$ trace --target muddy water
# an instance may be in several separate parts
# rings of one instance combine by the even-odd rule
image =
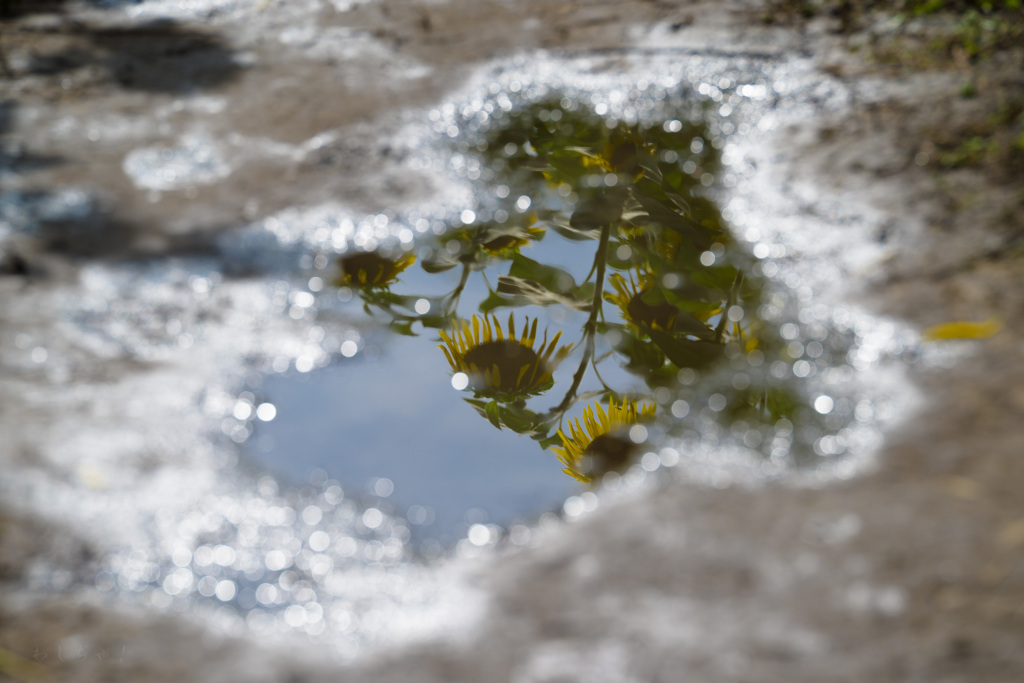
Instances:
[[[25,471],[9,478],[12,503],[105,539],[94,577],[39,570],[32,586],[41,591],[75,587],[139,597],[164,609],[186,603],[261,630],[298,629],[330,639],[345,633],[349,649],[382,637],[371,624],[389,621],[388,609],[412,614],[423,598],[366,588],[383,577],[409,575],[412,594],[436,592],[436,575],[410,562],[413,528],[435,519],[443,546],[463,537],[462,552],[491,545],[507,533],[514,544],[528,541],[530,528],[507,525],[533,519],[585,490],[561,474],[557,459],[508,434],[497,434],[460,402],[445,397],[457,412],[439,433],[402,417],[405,411],[437,426],[437,389],[452,394],[443,376],[421,387],[406,379],[415,369],[373,358],[357,369],[378,324],[343,303],[353,292],[335,287],[336,254],[445,240],[456,227],[505,211],[494,204],[495,175],[480,137],[536,103],[555,99],[557,112],[584,111],[607,129],[630,124],[667,131],[698,124],[702,131],[658,152],[684,171],[687,200],[718,201],[731,217],[732,239],[756,261],[748,277],[773,282],[760,309],[746,312],[786,347],[754,354],[698,383],[696,371],[669,364],[680,380],[654,383],[663,432],[618,471],[634,486],[662,465],[696,471],[716,482],[777,475],[793,467],[792,442],[805,452],[795,477],[839,469],[848,477],[869,457],[884,399],[866,394],[855,372],[900,349],[891,332],[865,343],[877,323],[814,298],[821,264],[793,266],[776,226],[759,224],[738,188],[748,175],[740,148],[781,99],[791,65],[726,59],[654,60],[659,67],[602,73],[599,60],[520,59],[484,67],[436,108],[396,108],[354,134],[326,102],[308,101],[318,79],[379,94],[356,70],[390,69],[386,83],[405,92],[431,72],[354,31],[312,27],[310,14],[254,11],[289,56],[260,54],[253,34],[214,36],[185,26],[161,5],[148,5],[91,16],[103,25],[87,36],[101,66],[96,72],[14,61],[30,93],[56,71],[71,103],[12,105],[12,118],[27,148],[14,151],[17,165],[60,156],[54,164],[16,175],[8,198],[15,240],[79,257],[64,283],[45,271],[29,276],[14,304],[42,316],[13,339],[38,422],[49,424],[49,438],[20,437],[37,450]],[[831,425],[792,424],[792,409],[766,414],[768,433],[722,411],[751,381],[773,388],[798,377],[813,382],[780,400],[806,404],[797,423],[832,413]],[[169,58],[165,81],[148,71],[147,40],[188,45],[184,65]],[[362,202],[345,202],[353,187],[324,204],[314,200],[353,174],[361,178]],[[522,215],[536,193],[513,184],[508,210]],[[565,240],[547,251],[558,265],[574,258]],[[571,515],[598,504],[589,493],[567,504]],[[327,67],[343,56],[359,64],[348,75]],[[398,183],[432,193],[418,201],[393,189]],[[456,490],[429,484],[422,466],[440,482],[465,482]],[[288,71],[292,60],[302,62],[313,83]],[[701,259],[722,259],[709,240]],[[561,212],[570,217],[580,185]],[[108,91],[88,91],[90,76]],[[481,449],[494,462],[480,471]],[[427,339],[418,347],[440,358]],[[78,34],[61,51],[77,50]]]
[[[873,470],[883,435],[913,410],[916,394],[903,377],[906,364],[930,353],[904,325],[872,315],[847,297],[848,284],[888,255],[873,237],[886,218],[869,208],[831,201],[811,183],[783,193],[768,150],[773,132],[807,117],[843,111],[853,99],[849,87],[757,31],[731,53],[707,43],[728,21],[712,13],[704,32],[677,38],[671,22],[649,26],[640,59],[606,47],[630,44],[630,24],[596,8],[567,54],[526,51],[490,60],[486,49],[462,35],[463,66],[432,36],[443,21],[467,29],[513,10],[500,3],[455,22],[445,5],[425,5],[413,16],[383,20],[391,5],[376,3],[150,2],[70,11],[91,28],[80,32],[56,14],[26,18],[5,53],[14,78],[6,85],[3,216],[5,260],[3,326],[4,505],[14,517],[48,524],[90,550],[76,557],[58,548],[29,553],[17,581],[23,605],[62,594],[113,613],[129,604],[144,625],[171,615],[246,640],[312,636],[331,654],[373,668],[382,649],[416,655],[415,644],[436,637],[473,660],[474,636],[514,622],[510,587],[522,582],[523,609],[544,612],[535,602],[581,599],[589,580],[625,587],[665,560],[643,548],[623,567],[588,515],[683,553],[687,531],[675,493],[702,491],[710,508],[747,486],[838,487]],[[705,370],[673,366],[673,380],[659,383],[621,369],[632,361],[608,342],[599,381],[595,371],[564,418],[572,421],[610,382],[619,394],[656,406],[659,420],[635,438],[636,454],[592,489],[568,477],[552,451],[477,414],[427,328],[417,337],[390,338],[380,317],[365,316],[361,287],[336,284],[339,256],[383,249],[436,255],[457,229],[527,215],[541,203],[536,188],[519,190],[487,164],[487,136],[538,103],[553,102],[545,111],[589,111],[607,131],[629,126],[669,133],[699,125],[701,132],[660,160],[683,169],[690,194],[714,207],[729,238],[699,254],[710,268],[729,248],[760,288],[749,309],[705,319],[757,322],[772,343]],[[556,621],[512,638],[528,655],[513,666],[494,654],[488,672],[516,670],[521,681],[591,673],[619,681],[644,668],[628,650],[665,621],[693,651],[722,647],[750,614],[692,601],[687,592],[662,602],[653,578],[636,607],[621,605],[614,589],[597,609],[608,628],[588,635]],[[786,613],[768,593],[753,601],[755,640],[797,657],[828,651],[824,637]],[[51,634],[35,626],[40,652],[74,638],[83,659],[121,644],[133,666],[158,668],[141,642],[107,628]],[[853,610],[895,619],[907,609],[907,589],[874,581],[862,565],[843,598]],[[703,529],[692,544],[726,569],[701,584],[728,597],[746,591],[735,540]],[[755,382],[789,391],[799,409],[763,421],[724,410]],[[585,276],[594,246],[552,234],[522,253]],[[862,517],[842,509],[806,513],[807,531],[823,546],[838,547],[861,533]],[[761,570],[781,587],[822,572],[818,556],[807,552]],[[439,292],[417,263],[405,284],[424,302]],[[542,44],[552,29],[519,14],[524,40]],[[547,306],[521,311],[570,328],[572,314]],[[573,188],[546,201],[551,212],[574,213]],[[578,367],[571,357],[552,379],[564,387]],[[580,663],[580,652],[596,641],[599,663]],[[406,46],[410,24],[426,35]],[[737,675],[750,662],[724,663]],[[513,551],[536,552],[540,566]],[[511,49],[496,35],[492,50]]]

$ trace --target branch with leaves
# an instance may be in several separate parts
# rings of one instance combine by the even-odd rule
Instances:
[[[367,311],[385,314],[393,331],[415,335],[414,324],[438,330],[442,350],[453,372],[465,374],[466,401],[496,427],[531,436],[545,448],[553,448],[570,475],[586,481],[629,465],[637,445],[624,434],[634,425],[654,418],[655,403],[608,384],[598,370],[599,364],[613,361],[643,380],[650,390],[672,385],[680,370],[712,367],[730,348],[743,355],[764,346],[753,312],[760,299],[760,285],[746,273],[750,258],[735,248],[713,203],[704,194],[701,179],[719,169],[705,130],[695,125],[648,127],[607,124],[593,113],[549,103],[526,108],[490,134],[481,154],[505,189],[506,205],[489,212],[495,219],[449,230],[420,263],[428,274],[462,268],[458,284],[442,297],[392,292],[413,254],[353,253],[340,258],[337,284],[358,290]],[[573,251],[593,244],[592,267],[580,283],[565,268],[530,258],[522,252],[553,232]],[[566,330],[540,332],[537,318],[517,317],[515,309],[526,306],[563,308],[588,314],[573,343],[561,343]],[[559,401],[544,411],[532,405],[555,387],[557,367],[575,350],[580,360]],[[479,273],[488,290],[471,317],[460,317],[458,309],[469,279]],[[752,389],[745,403],[774,420],[775,388]],[[564,429],[566,414],[582,401],[593,401],[577,419]],[[527,214],[511,204],[512,198],[526,196],[534,210]],[[581,392],[590,369],[602,388]],[[501,307],[514,309],[503,324],[495,313]],[[497,286],[492,288],[486,272],[497,270]],[[428,312],[417,312],[416,303],[428,300]],[[609,351],[597,356],[598,340],[608,345]]]

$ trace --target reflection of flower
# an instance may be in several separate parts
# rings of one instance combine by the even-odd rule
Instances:
[[[621,406],[611,399],[606,412],[599,402],[585,409],[582,418],[582,426],[579,418],[569,421],[570,433],[568,437],[561,429],[557,432],[563,444],[562,448],[552,447],[560,461],[565,465],[564,472],[577,479],[586,482],[609,471],[620,469],[627,464],[636,446],[627,433],[630,426],[654,417],[656,407],[652,404],[638,405],[636,400],[623,399]]]
[[[608,294],[608,299],[618,306],[624,318],[636,325],[655,329],[672,330],[679,309],[665,301],[653,305],[643,300],[643,296],[654,287],[654,277],[645,272],[639,272],[639,284],[631,271],[628,282],[622,275],[615,273],[609,279],[616,292]]]
[[[505,255],[515,251],[543,237],[545,230],[536,226],[523,229],[519,228],[504,229],[496,234],[485,234],[485,240],[482,244],[483,248],[492,255]]]
[[[623,131],[616,129],[603,144],[600,152],[592,150],[584,151],[585,157],[584,162],[585,166],[597,165],[609,172],[626,174],[631,175],[638,179],[644,174],[640,164],[643,156],[652,154],[656,148],[653,142],[645,140],[641,132],[635,129],[630,129]]]
[[[385,287],[397,281],[397,276],[415,261],[415,254],[408,253],[396,258],[385,256],[377,252],[354,252],[340,257],[338,261],[341,271],[335,283],[341,286],[366,287]]]
[[[465,373],[470,379],[470,386],[478,395],[504,399],[514,399],[542,392],[551,387],[553,369],[570,352],[571,344],[556,351],[560,331],[548,342],[546,329],[539,348],[534,348],[537,330],[537,319],[531,323],[527,316],[520,339],[516,339],[514,316],[510,314],[508,322],[508,335],[506,338],[496,317],[474,316],[471,322],[463,319],[455,321],[451,332],[440,331],[442,349],[453,371]]]

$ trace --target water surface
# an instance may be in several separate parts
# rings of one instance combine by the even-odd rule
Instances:
[[[470,624],[478,604],[459,577],[460,561],[499,546],[528,544],[559,510],[571,518],[600,504],[600,492],[683,475],[716,485],[853,476],[866,463],[893,402],[877,371],[904,349],[900,329],[841,303],[837,272],[874,254],[863,234],[816,231],[744,159],[774,119],[844,99],[840,84],[820,81],[810,95],[800,63],[771,60],[654,57],[633,66],[539,55],[484,66],[441,102],[391,112],[364,128],[325,123],[303,140],[274,139],[272,126],[255,135],[221,88],[141,94],[126,84],[106,99],[73,101],[70,117],[43,103],[12,107],[12,126],[31,132],[31,148],[5,147],[4,245],[56,244],[75,266],[32,281],[10,296],[5,346],[7,419],[20,462],[2,484],[9,504],[72,527],[103,550],[97,560],[68,573],[47,557],[26,580],[39,595],[71,589],[201,614],[228,630],[320,636],[348,655],[457,623]],[[293,7],[266,13],[244,3],[215,3],[236,44],[255,50],[261,30],[279,37],[284,55],[321,64],[334,38],[308,18],[288,24]],[[537,322],[538,337],[510,362],[517,375],[485,376],[497,359],[444,356],[452,321],[494,316],[507,334],[509,313],[521,337],[527,319]],[[67,183],[50,147],[60,144],[63,157],[81,163],[100,150],[117,158],[117,174]],[[198,8],[147,1],[127,7],[120,19],[145,25],[154,17],[194,18]],[[367,198],[324,199],[327,174],[358,174]],[[338,264],[358,252],[393,260],[395,278]],[[584,415],[598,406],[623,418],[600,435],[587,428]],[[231,68],[219,73],[261,93],[260,72]],[[105,196],[125,183],[133,190],[131,205],[107,209]],[[364,35],[345,45],[385,62],[380,46]],[[443,562],[425,565],[420,541],[439,538]],[[312,166],[328,169],[309,183],[281,181]],[[112,224],[133,237],[125,249],[108,239]],[[411,64],[388,63],[409,82],[421,77]],[[560,340],[540,362],[543,333]],[[250,65],[254,56],[240,47],[230,64]],[[223,41],[201,42],[223,63]],[[201,214],[203,230],[177,231]],[[271,167],[264,185],[247,172]],[[244,204],[244,216],[216,209]]]

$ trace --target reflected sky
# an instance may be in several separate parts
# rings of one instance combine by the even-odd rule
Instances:
[[[678,465],[681,452],[742,452],[766,474],[819,465],[855,445],[853,431],[872,406],[836,384],[850,383],[847,356],[853,338],[840,312],[801,310],[802,295],[771,279],[780,272],[769,247],[733,236],[716,202],[721,193],[723,133],[736,131],[727,111],[694,105],[673,109],[674,118],[636,117],[667,95],[656,87],[631,92],[636,110],[534,89],[513,96],[498,90],[460,110],[430,113],[434,123],[451,116],[440,143],[450,137],[450,167],[475,186],[475,199],[427,220],[421,214],[365,216],[328,230],[329,247],[307,258],[317,274],[286,298],[289,317],[312,320],[366,314],[363,331],[324,345],[327,354],[285,360],[241,396],[223,430],[258,462],[298,483],[316,471],[337,479],[348,489],[380,497],[426,534],[460,539],[475,525],[534,519],[580,489],[560,473],[595,485],[606,475]],[[566,334],[558,345],[526,341],[531,315],[535,326],[529,337]],[[696,91],[720,103],[723,91],[703,84]],[[523,340],[502,337],[517,323]],[[675,439],[686,446],[659,455]]]
[[[334,478],[351,484],[352,488],[375,492],[375,478],[384,477],[394,484],[390,502],[401,510],[414,505],[432,509],[435,520],[430,532],[450,536],[463,521],[509,524],[517,519],[527,520],[558,506],[580,486],[562,476],[557,461],[525,440],[498,431],[477,417],[452,386],[447,368],[431,339],[394,336],[354,358],[312,373],[267,376],[258,390],[277,407],[275,419],[256,425],[249,450],[255,458],[296,481],[304,481],[313,468],[321,468]]]
[[[469,494],[493,476],[489,460],[467,467],[483,437],[479,424],[534,438],[570,477],[592,483],[637,464],[645,447],[659,449],[667,437],[683,438],[704,448],[739,448],[777,472],[846,452],[855,399],[835,401],[816,375],[842,373],[850,339],[829,317],[802,317],[795,299],[771,282],[758,257],[731,234],[715,202],[725,123],[706,107],[690,107],[692,121],[648,119],[631,123],[629,109],[613,117],[608,106],[546,92],[540,102],[527,96],[514,107],[504,93],[457,112],[451,165],[478,187],[475,203],[422,231],[423,220],[369,216],[373,230],[332,260],[321,254],[314,259],[326,273],[309,280],[326,312],[339,300],[362,302],[368,328],[418,336],[418,342],[392,340],[369,352],[347,339],[338,351],[363,363],[341,363],[338,374],[304,377],[308,363],[292,379],[270,378],[267,390],[282,397],[269,399],[291,416],[270,421],[257,441],[258,457],[297,478],[315,464],[359,484],[377,475],[399,484],[401,467],[416,484],[405,503],[433,505],[427,493],[439,494],[452,509],[440,512],[438,522],[444,531],[481,497]],[[454,387],[486,423],[455,407],[438,411],[433,397]],[[313,292],[293,292],[291,309],[316,310]],[[541,509],[510,510],[495,498],[496,516],[537,515]],[[438,338],[453,377],[446,382],[433,348]],[[486,442],[529,451],[524,440],[496,441],[492,431]],[[657,99],[656,91],[633,93],[642,112],[646,96]],[[426,233],[415,245],[407,245],[414,229]],[[505,463],[530,462],[512,454]],[[515,485],[504,496],[519,498]]]
[[[358,316],[358,300],[340,304],[331,285],[337,257],[354,249],[373,250],[382,244],[436,249],[435,236],[499,216],[521,217],[538,208],[559,209],[559,188],[541,198],[492,175],[474,150],[492,122],[556,95],[608,119],[649,124],[675,134],[707,114],[708,131],[675,152],[684,173],[709,194],[745,181],[741,162],[710,173],[703,163],[714,149],[735,160],[743,156],[729,145],[752,131],[765,108],[775,108],[781,77],[762,65],[656,59],[631,72],[596,70],[589,63],[540,59],[488,65],[437,109],[402,113],[401,130],[326,131],[301,149],[346,154],[355,137],[385,138],[400,171],[439,177],[437,194],[414,206],[397,203],[370,215],[339,203],[295,204],[224,233],[213,256],[82,265],[77,282],[21,290],[7,311],[13,343],[3,353],[17,374],[9,390],[18,410],[6,416],[14,436],[33,445],[33,460],[2,483],[6,502],[85,527],[106,554],[77,577],[42,562],[27,581],[35,591],[62,591],[78,586],[164,608],[195,610],[217,624],[242,624],[273,637],[294,630],[339,640],[341,649],[389,642],[417,622],[436,632],[456,619],[428,617],[445,609],[464,617],[467,587],[410,561],[409,539],[434,516],[438,533],[461,522],[455,558],[504,542],[528,543],[537,526],[495,527],[557,507],[570,520],[596,508],[602,491],[584,489],[562,473],[557,459],[524,436],[497,430],[462,400],[433,333],[385,340]],[[887,409],[865,392],[858,375],[901,353],[891,343],[898,331],[875,325],[861,313],[812,298],[832,271],[790,257],[799,251],[800,229],[779,237],[771,186],[727,206],[740,252],[748,248],[756,260],[749,271],[770,283],[755,316],[778,330],[774,356],[740,355],[717,373],[674,371],[670,385],[645,387],[643,379],[610,363],[601,376],[633,393],[648,390],[666,427],[681,426],[678,433],[628,431],[654,440],[629,469],[605,478],[602,492],[674,466],[716,486],[729,484],[734,453],[755,481],[790,472],[792,445],[801,439],[814,466],[868,450],[844,429],[854,421],[873,433]],[[216,140],[175,133],[141,133],[116,167],[139,192],[166,191],[168,215],[181,208],[178,191],[231,184]],[[817,433],[801,432],[799,421],[777,420],[762,434],[748,418],[727,415],[734,397],[761,378],[782,383],[807,379],[799,396]],[[35,215],[48,212],[15,193],[2,198],[11,229],[33,236]],[[553,234],[529,250],[530,257],[567,268],[579,282],[592,256],[569,262]],[[418,292],[410,312],[425,316],[437,292],[416,262],[403,283]],[[96,112],[76,111],[83,141],[109,145],[115,137]],[[185,95],[181,110],[189,122],[223,121],[232,114]],[[88,206],[95,195],[86,184],[59,197],[66,213]],[[545,310],[541,325],[572,327],[586,315]],[[702,267],[713,267],[727,252],[712,245],[695,256]],[[149,2],[131,6],[145,12],[202,3]],[[288,8],[275,5],[248,18],[258,34],[263,18]],[[554,379],[569,380],[576,365],[570,357]],[[142,132],[157,124],[141,115],[132,119]],[[39,322],[37,311],[51,311],[58,324]],[[248,468],[236,468],[238,449],[249,455]],[[499,146],[508,160],[525,148]]]

